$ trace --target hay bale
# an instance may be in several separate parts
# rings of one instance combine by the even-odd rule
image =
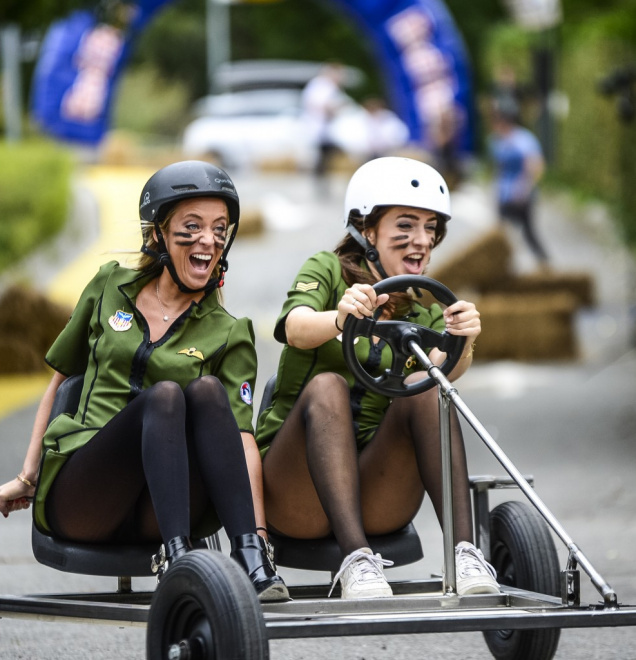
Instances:
[[[357,159],[341,151],[334,152],[336,153],[331,154],[328,160],[327,168],[329,173],[336,173],[345,175],[348,177],[352,176],[362,163]]]
[[[476,359],[485,360],[517,360],[531,362],[550,360],[572,360],[579,357],[574,325],[574,315],[578,305],[576,297],[566,292],[556,292],[548,295],[526,294],[490,294],[483,297],[476,303],[481,315],[482,331],[477,341]]]
[[[596,304],[593,279],[591,275],[586,273],[565,273],[546,270],[534,273],[521,275],[498,282],[491,289],[491,293],[524,294],[550,294],[557,291],[569,293],[576,299],[579,306],[590,307]]]
[[[45,365],[43,357],[40,353],[28,340],[12,335],[8,335],[0,334],[0,351],[3,356],[0,362],[0,375],[33,373],[42,372]]]
[[[270,173],[295,173],[299,169],[297,161],[292,156],[283,156],[281,157],[274,157],[264,158],[259,161],[257,166],[259,171]]]
[[[100,164],[113,167],[147,167],[156,170],[178,161],[190,159],[184,155],[179,147],[171,143],[144,142],[138,135],[130,131],[122,130],[113,130],[108,132],[101,144],[99,154],[99,160]],[[218,165],[217,161],[213,157],[202,156],[197,159],[208,161]]]
[[[0,347],[3,357],[0,369],[1,373],[23,373],[41,370],[45,367],[44,356],[57,336],[65,326],[71,313],[70,308],[52,302],[42,294],[18,285],[13,285],[6,290],[0,299],[0,337],[2,341]]]
[[[138,142],[134,137],[124,132],[116,131],[111,131],[106,136],[101,146],[100,156],[100,160],[102,164],[110,166],[129,166],[133,163],[138,163],[140,159],[139,155]]]
[[[430,151],[412,144],[408,144],[393,150],[387,155],[399,157],[410,158],[422,162],[436,168],[436,160],[434,154]]]
[[[471,291],[484,292],[502,285],[508,280],[510,276],[512,249],[505,233],[501,228],[495,228],[484,235],[444,264],[432,270],[429,276],[443,283],[455,293],[467,290]]]
[[[237,241],[244,237],[261,235],[265,229],[265,222],[263,212],[258,208],[249,208],[241,210],[238,234],[237,235]]]

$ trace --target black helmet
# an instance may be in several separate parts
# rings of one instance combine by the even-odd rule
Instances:
[[[233,182],[225,171],[207,162],[191,160],[174,163],[159,170],[148,180],[142,191],[140,199],[140,216],[142,220],[149,222],[162,220],[170,205],[187,198],[194,197],[205,197],[210,196],[223,198],[226,202],[228,207],[230,224],[238,224],[240,211],[239,206],[239,199]]]
[[[156,258],[162,266],[167,266],[172,277],[182,291],[190,293],[202,290],[209,291],[223,284],[223,276],[228,267],[227,256],[238,228],[240,211],[238,195],[231,179],[225,171],[207,162],[192,160],[174,163],[162,168],[152,175],[143,188],[140,199],[139,210],[142,223],[142,233],[145,237],[148,233],[143,223],[153,223],[158,243],[158,252],[151,251],[144,243],[142,251]],[[219,197],[227,203],[229,218],[229,226],[224,250],[220,260],[221,275],[211,280],[204,288],[195,291],[185,286],[179,279],[166,248],[160,227],[160,224],[172,206],[182,200],[195,197]]]

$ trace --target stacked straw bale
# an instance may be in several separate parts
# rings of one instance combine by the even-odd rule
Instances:
[[[44,356],[60,332],[66,324],[70,315],[70,309],[52,302],[43,295],[25,287],[14,285],[5,290],[0,300],[0,353],[3,357],[0,361],[0,374],[31,373],[39,372],[45,369]]]
[[[475,359],[490,360],[513,360],[526,361],[573,360],[579,356],[575,328],[576,313],[580,308],[593,306],[595,302],[592,277],[586,273],[569,273],[544,270],[534,273],[519,275],[512,272],[512,249],[503,229],[498,228],[489,232],[443,265],[430,273],[431,277],[445,284],[459,297],[474,301],[481,315],[482,332],[478,339]]]

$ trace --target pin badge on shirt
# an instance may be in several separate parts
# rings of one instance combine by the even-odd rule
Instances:
[[[127,313],[121,310],[117,310],[115,314],[111,316],[108,320],[109,325],[117,332],[121,332],[129,330],[132,326],[131,322],[133,317],[133,313]]]
[[[189,348],[180,350],[177,354],[184,354],[188,356],[197,358],[202,361],[204,360],[204,356],[201,351],[200,351],[194,347]]]

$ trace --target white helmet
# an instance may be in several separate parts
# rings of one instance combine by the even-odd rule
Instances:
[[[377,206],[405,206],[430,210],[440,214],[448,221],[451,217],[449,189],[442,176],[432,167],[419,161],[402,157],[382,157],[370,161],[362,165],[353,175],[347,187],[344,210],[345,214],[344,223],[346,229],[349,224],[349,215],[352,210],[356,210],[362,215],[367,215]]]

